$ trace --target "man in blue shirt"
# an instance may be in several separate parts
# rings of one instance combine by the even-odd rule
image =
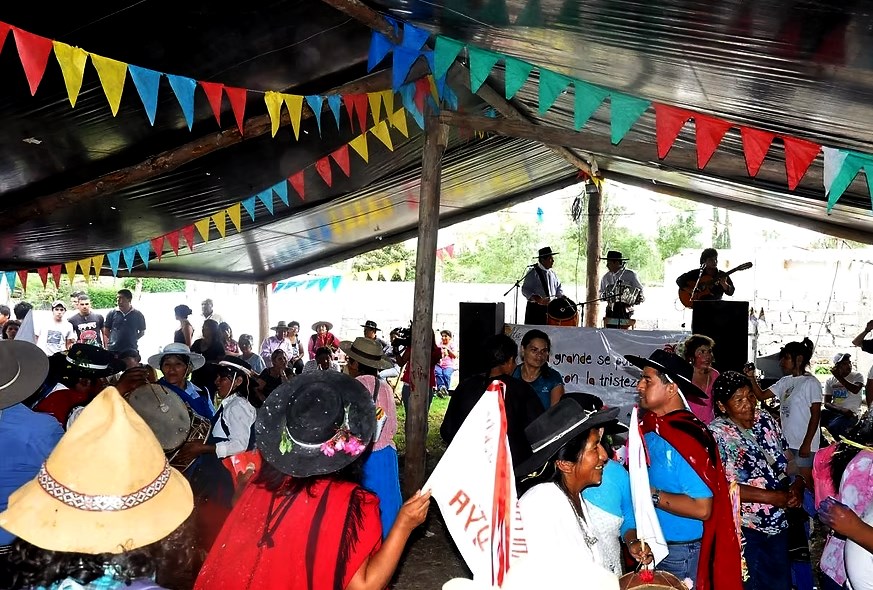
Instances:
[[[21,402],[35,393],[47,376],[49,366],[48,358],[41,349],[29,342],[11,339],[0,344],[0,511],[6,510],[9,496],[22,485],[35,478],[41,466],[63,434],[61,426],[53,416],[32,411]],[[0,527],[0,572],[7,570],[2,564],[15,537]],[[0,586],[9,587],[8,580],[0,579]]]

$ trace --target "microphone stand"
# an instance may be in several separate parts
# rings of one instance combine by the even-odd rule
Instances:
[[[518,316],[518,295],[521,283],[526,277],[530,271],[536,265],[529,265],[525,270],[521,276],[517,279],[513,286],[504,293],[503,298],[515,289],[514,298],[514,319],[513,323],[518,324],[517,318]]]
[[[694,301],[694,297],[697,291],[698,287],[706,266],[705,263],[701,265],[698,276],[691,293],[691,298],[692,306]]]

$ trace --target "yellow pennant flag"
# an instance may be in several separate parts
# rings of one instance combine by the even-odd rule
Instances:
[[[366,132],[360,135],[351,141],[349,145],[353,149],[360,155],[365,162],[368,162],[368,150],[367,137]]]
[[[427,77],[432,95],[435,102],[439,105],[439,97],[438,90],[436,85],[435,80],[432,75],[428,75]]]
[[[57,60],[61,68],[71,106],[75,107],[78,96],[82,86],[84,71],[87,60],[88,54],[85,50],[57,41],[53,41],[54,52]]]
[[[241,203],[237,203],[230,207],[226,210],[227,214],[237,231],[241,232]]]
[[[280,125],[281,117],[281,107],[283,103],[282,94],[272,91],[267,91],[265,94],[265,101],[271,121],[271,131],[272,137],[275,137]]]
[[[65,265],[70,284],[73,285],[74,280],[78,263],[76,260],[71,262],[66,262]]]
[[[397,112],[390,116],[390,121],[392,126],[399,131],[406,137],[409,137],[407,122],[406,112],[404,108],[400,108]]]
[[[299,135],[302,112],[302,107],[304,99],[302,95],[283,94],[284,101],[288,109],[294,134],[296,139],[299,140]]]
[[[407,267],[405,263],[401,263],[400,266],[399,270],[401,279],[405,281],[407,277]]]
[[[109,102],[112,114],[116,116],[119,108],[127,71],[127,64],[116,60],[104,57],[91,53],[91,59],[97,72],[103,88]]]
[[[77,261],[82,274],[87,281],[90,276],[90,272],[92,261],[90,257]]]
[[[209,242],[209,228],[210,218],[206,217],[194,222],[194,225],[205,242]]]
[[[390,119],[391,113],[395,112],[393,108],[394,104],[394,94],[393,90],[385,90],[380,93],[385,109],[386,117]]]
[[[389,128],[386,121],[381,121],[370,130],[390,151],[394,150],[390,135]]]
[[[222,210],[212,215],[211,218],[217,229],[221,237],[224,238],[226,234],[226,210]]]
[[[374,123],[380,120],[382,97],[381,92],[375,92],[371,93],[367,93],[370,108]],[[391,111],[386,110],[386,115]]]
[[[104,254],[100,254],[93,257],[91,262],[95,277],[99,278],[101,273],[104,260]]]

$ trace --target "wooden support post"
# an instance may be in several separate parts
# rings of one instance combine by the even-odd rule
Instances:
[[[267,283],[257,283],[258,312],[259,326],[259,340],[253,344],[256,351],[260,351],[260,343],[270,335],[269,308],[267,290],[268,286]]]
[[[414,291],[412,337],[410,357],[412,389],[407,408],[405,427],[406,447],[404,466],[404,495],[408,497],[420,488],[425,482],[427,425],[429,407],[431,375],[433,371],[431,356],[434,340],[433,325],[433,299],[435,279],[436,248],[439,223],[441,160],[448,141],[448,127],[441,124],[435,116],[429,115],[426,119],[423,153],[416,265],[416,275]]]
[[[584,326],[589,327],[597,327],[599,319],[599,301],[594,301],[599,295],[599,274],[602,228],[602,196],[599,190],[587,194],[588,200],[587,212],[588,216],[587,247],[586,301],[591,301],[584,311]]]

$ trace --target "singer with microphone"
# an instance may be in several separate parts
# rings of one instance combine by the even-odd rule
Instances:
[[[547,325],[547,307],[550,301],[563,296],[562,286],[553,268],[555,254],[550,247],[545,247],[538,250],[537,263],[529,267],[522,284],[521,291],[527,302],[524,323],[530,325]]]
[[[735,291],[735,287],[728,273],[717,269],[718,259],[718,252],[713,248],[706,248],[700,255],[701,266],[682,274],[675,280],[680,289],[680,297],[683,292],[690,295],[691,300],[696,301],[704,300],[706,301],[721,300],[724,295],[732,296]]]

